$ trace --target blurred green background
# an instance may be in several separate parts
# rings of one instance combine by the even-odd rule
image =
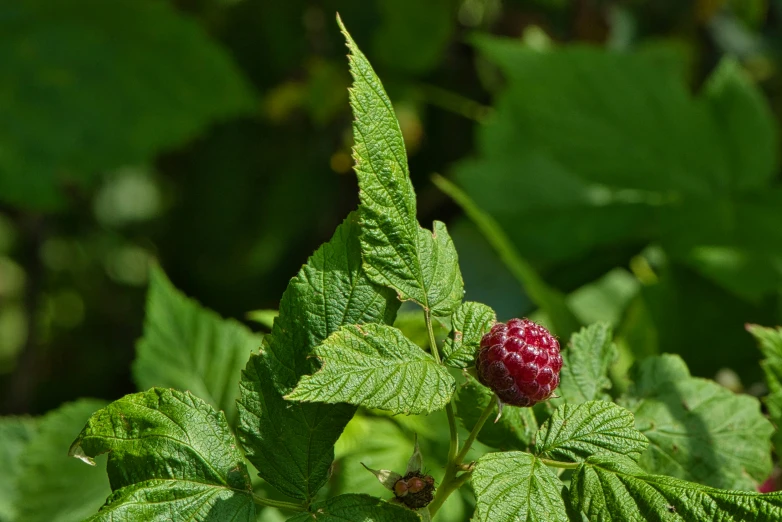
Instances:
[[[541,277],[549,295],[565,302],[576,325],[605,319],[615,326],[623,354],[616,378],[639,356],[660,352],[681,353],[694,373],[760,395],[759,355],[744,323],[779,324],[782,317],[782,190],[779,177],[779,120],[782,115],[782,0],[577,0],[175,0],[0,1],[0,414],[40,414],[83,396],[111,400],[134,391],[129,369],[142,326],[149,262],[156,259],[177,287],[223,315],[244,319],[248,310],[275,309],[289,279],[359,201],[350,159],[351,135],[346,50],[334,20],[337,10],[374,66],[394,102],[407,145],[421,223],[446,220],[459,252],[468,298],[492,305],[500,319],[533,314],[542,303],[529,278]],[[437,172],[463,190],[461,206],[432,183]],[[461,209],[472,204],[471,220]]]

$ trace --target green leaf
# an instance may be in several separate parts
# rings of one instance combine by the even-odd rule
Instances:
[[[484,304],[473,302],[466,302],[461,304],[452,317],[452,333],[443,346],[444,363],[456,367],[462,368],[472,365],[482,337],[496,321],[496,316],[493,310]]]
[[[733,62],[722,63],[699,95],[694,97],[684,75],[646,53],[619,53],[580,45],[555,47],[541,53],[515,40],[483,37],[473,39],[481,52],[499,68],[508,81],[497,98],[492,119],[478,130],[478,158],[465,160],[456,169],[456,180],[485,212],[489,213],[522,256],[541,266],[594,255],[595,251],[613,252],[650,242],[659,242],[679,262],[691,263],[740,297],[760,300],[778,288],[779,275],[775,260],[782,252],[779,228],[771,226],[782,218],[773,178],[779,167],[776,123],[762,92],[748,81]],[[704,247],[735,247],[752,266],[734,266],[722,272],[710,264],[691,261],[693,250]],[[751,285],[736,281],[739,272]]]
[[[593,455],[624,455],[636,461],[648,446],[648,440],[635,428],[633,414],[625,409],[610,402],[602,401],[590,401],[579,404],[565,404],[559,407],[542,426],[536,436],[534,451],[536,455],[556,460],[579,462]]]
[[[380,499],[366,495],[354,494],[345,494],[314,504],[310,512],[300,514],[288,519],[288,522],[343,522],[347,521],[356,522],[420,522],[420,518],[415,512],[401,506],[394,505]]]
[[[492,216],[482,210],[465,192],[442,176],[434,175],[432,180],[441,190],[459,204],[468,216],[480,230],[486,239],[522,286],[531,299],[546,315],[552,330],[556,334],[562,336],[568,336],[579,328],[580,323],[567,303],[564,294],[549,286],[540,276],[529,262],[523,258],[510,239]]]
[[[20,461],[21,472],[18,478],[17,520],[28,522],[80,522],[99,509],[111,491],[105,472],[105,460],[101,458],[96,467],[89,467],[68,456],[68,447],[74,436],[84,425],[92,414],[105,405],[105,401],[90,399],[81,399],[75,402],[66,404],[48,413],[37,420],[37,433],[25,448]]]
[[[759,347],[765,358],[760,363],[765,375],[765,381],[768,388],[768,394],[762,399],[768,409],[770,419],[776,426],[776,430],[773,436],[774,444],[778,455],[782,449],[782,433],[778,430],[782,424],[782,327],[768,328],[757,325],[746,325],[747,329],[759,343]]]
[[[18,496],[17,489],[20,476],[24,469],[21,463],[21,459],[31,439],[35,436],[37,429],[35,418],[27,417],[0,417],[0,439],[2,443],[0,447],[0,469],[4,470],[0,475],[0,522],[10,522],[16,519],[16,504]]]
[[[567,522],[568,518],[562,494],[565,487],[554,472],[548,468],[532,455],[522,452],[489,453],[478,460],[471,479],[477,500],[474,521],[479,522],[516,522],[520,521],[535,522]]]
[[[236,399],[239,394],[238,382],[247,359],[251,353],[258,352],[263,338],[236,321],[223,318],[188,298],[174,287],[160,268],[156,267],[151,270],[143,338],[137,343],[137,356],[133,366],[133,374],[138,387],[143,390],[158,386],[187,390],[210,403],[213,407],[224,411],[230,424],[234,425],[236,418]]]
[[[274,322],[271,334],[266,336],[263,354],[251,357],[241,379],[240,419],[239,434],[248,458],[257,468],[261,477],[289,496],[310,501],[327,480],[334,455],[333,445],[356,409],[349,405],[302,404],[285,401],[282,397],[294,388],[302,375],[312,373],[316,368],[312,350],[343,324],[381,323],[392,324],[399,304],[391,290],[380,287],[371,282],[362,271],[357,215],[353,212],[338,229],[330,241],[319,248],[288,286],[280,302],[280,314]]]
[[[160,522],[171,521],[174,513],[177,520],[183,520],[203,522],[216,522],[233,521],[256,522],[256,512],[250,496],[251,492],[245,491],[239,493],[229,488],[220,488],[210,484],[180,480],[169,480],[151,479],[124,487],[111,494],[100,511],[84,522],[114,522],[118,520]]]
[[[99,0],[76,0],[57,4],[41,0],[22,0],[4,9],[0,31],[5,37],[0,56],[7,77],[0,98],[0,110],[6,123],[0,133],[0,198],[10,203],[48,210],[63,206],[62,188],[89,183],[99,172],[129,164],[147,163],[159,152],[190,140],[215,121],[254,110],[251,90],[232,61],[190,17],[181,16],[173,6],[165,2],[122,0],[108,4]],[[101,74],[94,74],[99,64]]]
[[[645,470],[726,489],[755,489],[757,483],[766,479],[771,470],[770,438],[774,428],[761,413],[759,400],[747,395],[737,395],[710,380],[691,377],[685,363],[676,355],[664,355],[643,360],[634,371],[634,384],[619,403],[634,412],[637,428],[650,440],[650,445],[638,462]]]
[[[431,232],[420,228],[416,218],[416,200],[408,169],[406,152],[400,128],[390,101],[368,61],[339,21],[350,51],[349,60],[354,83],[350,91],[350,103],[354,113],[354,148],[355,168],[360,188],[362,236],[361,243],[365,271],[373,281],[396,290],[402,300],[413,300],[434,315],[447,316],[454,312],[461,302],[464,292],[457,254],[444,224],[436,221]]]
[[[591,458],[577,468],[571,480],[570,501],[574,510],[581,511],[587,520],[599,520],[607,522],[645,521],[728,522],[752,521],[757,522],[770,522],[782,519],[782,493],[761,494],[753,492],[731,491],[717,489],[665,476],[648,474],[630,459],[615,456]]]
[[[95,413],[72,445],[69,454],[90,463],[96,455],[108,452],[108,475],[113,492],[100,512],[91,519],[111,521],[119,519],[170,520],[172,512],[185,513],[199,521],[215,520],[218,513],[229,513],[238,520],[255,521],[251,481],[240,452],[223,414],[189,393],[166,389],[154,388],[148,391],[125,396]]]
[[[579,403],[599,399],[610,400],[606,393],[611,385],[608,375],[608,370],[617,357],[617,350],[612,341],[612,328],[606,323],[598,323],[582,328],[579,332],[573,335],[567,349],[562,350],[563,364],[560,376],[561,382],[559,387],[555,393],[563,397],[559,402]]]
[[[314,350],[323,365],[317,373],[302,378],[294,391],[285,397],[290,400],[333,403],[346,403],[387,410],[396,413],[414,414],[427,413],[441,409],[449,402],[455,386],[455,381],[446,368],[436,362],[434,358],[407,339],[399,330],[385,325],[369,324],[361,326],[344,326]]]
[[[763,187],[775,177],[779,163],[778,138],[778,131],[774,117],[761,91],[755,87],[738,62],[730,58],[725,58],[709,78],[704,91],[704,96],[712,111],[713,117],[723,140],[723,150],[727,157],[735,185],[741,189]]]
[[[747,325],[747,330],[756,338],[764,358],[761,362],[769,392],[764,400],[769,410],[770,417],[778,426],[782,421],[782,327],[770,328],[757,325]]]
[[[502,415],[497,422],[486,422],[478,435],[477,440],[489,446],[504,450],[516,449],[521,450],[526,450],[532,442],[538,427],[535,416],[531,408],[520,408],[505,404],[502,411]],[[473,378],[468,376],[465,383],[458,388],[456,400],[456,413],[465,428],[469,431],[474,427],[484,410],[494,398],[492,392]]]

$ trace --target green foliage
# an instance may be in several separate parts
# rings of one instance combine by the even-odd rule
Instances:
[[[294,391],[285,397],[289,400],[333,403],[346,403],[387,410],[396,413],[414,414],[427,413],[441,409],[450,401],[456,383],[450,373],[432,357],[410,341],[398,329],[378,324],[369,324],[362,326],[344,326],[313,351],[323,363],[321,370],[311,376],[303,377]]]
[[[133,366],[134,377],[139,389],[143,390],[153,387],[169,387],[188,391],[210,403],[214,408],[224,411],[230,424],[235,425],[236,415],[237,383],[248,356],[261,346],[262,338],[235,321],[224,319],[185,296],[174,287],[159,268],[155,267],[151,273],[147,302],[144,336],[137,344],[137,356]]]
[[[110,491],[105,472],[105,461],[101,459],[96,468],[87,467],[67,456],[67,449],[75,434],[84,424],[93,412],[105,405],[102,400],[82,399],[72,403],[68,403],[38,419],[24,418],[4,418],[0,423],[2,446],[2,465],[0,497],[0,521],[60,522],[80,522],[97,510]]]
[[[578,467],[571,480],[571,504],[574,509],[582,512],[588,520],[622,521],[671,520],[693,522],[711,522],[717,520],[727,522],[750,520],[761,522],[772,522],[782,516],[782,493],[763,494],[715,489],[669,477],[647,474],[631,459],[619,457],[592,457]]]
[[[764,400],[769,412],[770,420],[774,423],[777,430],[774,435],[776,450],[778,454],[782,449],[782,437],[779,432],[779,428],[782,424],[782,328],[767,328],[756,325],[747,325],[748,331],[757,339],[764,358],[761,362],[769,392]]]
[[[569,462],[580,462],[591,456],[602,455],[610,457],[625,455],[636,461],[648,446],[648,440],[635,429],[633,415],[628,411],[612,403],[604,401],[590,401],[578,404],[565,404],[557,409],[553,414],[541,427],[536,437],[534,448],[534,453],[539,456]]]
[[[454,313],[451,319],[452,323],[452,330],[450,336],[446,341],[443,347],[444,362],[450,366],[459,367],[464,367],[472,365],[482,337],[487,333],[496,320],[496,315],[490,307],[477,302],[464,302]]]
[[[204,31],[164,2],[122,0],[108,4],[94,0],[54,3],[41,0],[16,1],[0,20],[0,31],[6,36],[0,55],[6,74],[0,94],[0,109],[6,123],[0,133],[0,198],[8,203],[49,210],[63,206],[62,188],[87,185],[103,170],[150,161],[154,154],[193,138],[213,121],[251,111],[254,99],[250,89],[228,57],[208,39]]]
[[[97,455],[108,452],[108,474],[113,492],[99,512],[89,520],[141,519],[166,521],[174,511],[178,516],[207,521],[224,520],[228,514],[238,520],[255,521],[255,511],[249,474],[223,414],[214,410],[210,405],[186,392],[154,388],[148,391],[127,396],[94,413],[68,453],[89,463]]]
[[[733,393],[711,381],[692,377],[686,364],[675,355],[652,356],[636,364],[631,382],[610,390],[617,353],[609,323],[597,323],[573,332],[578,323],[569,299],[544,283],[496,222],[451,184],[437,180],[476,220],[565,341],[560,397],[535,409],[506,407],[488,424],[499,404],[495,395],[470,375],[481,337],[497,319],[490,306],[462,301],[463,285],[456,252],[443,223],[435,222],[432,233],[419,227],[404,143],[390,102],[369,63],[342,26],[348,42],[354,85],[349,99],[355,115],[355,154],[361,204],[290,281],[261,350],[251,355],[241,375],[237,415],[240,449],[221,406],[231,413],[230,374],[237,371],[238,350],[250,351],[261,339],[238,324],[221,319],[178,293],[158,269],[153,272],[145,330],[135,371],[140,384],[166,380],[175,387],[201,386],[205,399],[174,389],[155,388],[120,399],[92,414],[68,453],[90,464],[98,454],[108,453],[107,470],[112,491],[103,507],[88,520],[168,520],[173,512],[192,521],[256,520],[256,506],[295,513],[288,521],[413,521],[464,515],[462,497],[450,495],[470,481],[475,495],[474,521],[484,522],[598,520],[776,520],[782,518],[782,494],[745,493],[770,474],[772,424],[762,415],[757,398]],[[760,190],[776,157],[753,157],[749,139],[727,163],[676,148],[678,141],[696,132],[695,151],[704,152],[748,118],[760,136],[770,132],[757,98],[730,63],[722,67],[700,99],[690,99],[672,67],[652,73],[657,62],[577,48],[548,55],[490,41],[487,45],[496,61],[523,62],[525,71],[566,79],[588,63],[603,76],[595,81],[628,82],[618,107],[638,113],[638,121],[627,121],[587,88],[564,101],[571,87],[559,85],[550,92],[509,69],[510,90],[520,81],[546,105],[525,105],[508,98],[515,115],[541,122],[540,128],[525,129],[527,141],[550,155],[544,162],[617,199],[594,207],[660,206],[678,213],[678,197],[705,203],[740,168],[755,169],[756,177],[741,189]],[[32,427],[15,418],[0,425],[13,441],[0,457],[14,470],[27,470],[25,453],[40,439],[53,448],[65,425],[44,419]],[[608,146],[625,147],[634,161],[655,159],[664,172],[654,179],[649,165],[637,165],[636,180],[618,190],[623,163],[605,158]],[[778,331],[752,329],[761,342],[773,402],[777,388]],[[52,482],[12,481],[0,507],[15,517],[31,490],[40,495]],[[360,465],[381,469],[385,487],[404,500],[387,501],[363,493],[381,487]],[[416,303],[424,324],[406,318],[393,327],[400,300]],[[258,469],[264,495],[254,493],[244,456]],[[416,511],[401,505],[422,499],[436,481],[426,467],[438,467],[436,489]],[[738,104],[749,114],[710,111],[710,102]],[[480,454],[468,462],[476,441],[510,451]],[[437,316],[452,333],[439,347],[433,319]],[[422,471],[420,482],[397,483],[403,471]],[[35,454],[46,478],[49,459],[43,448]],[[463,382],[454,398],[456,369],[461,367]],[[667,134],[652,125],[681,123]],[[459,436],[454,405],[468,436]],[[566,143],[553,143],[558,123]],[[505,155],[511,142],[491,144]],[[340,459],[335,463],[335,446],[341,436]],[[659,110],[647,101],[650,97],[666,106]],[[620,322],[621,312],[612,311],[611,321]],[[674,152],[660,159],[659,148]]]
[[[0,521],[6,522],[14,519],[16,512],[18,477],[23,469],[20,461],[24,451],[30,440],[35,436],[36,430],[35,422],[32,418],[24,417],[5,417],[0,419],[0,440],[4,441],[0,449],[0,468],[6,471],[0,475]]]
[[[642,467],[651,472],[699,482],[711,486],[731,489],[752,490],[767,477],[771,470],[770,438],[774,428],[761,413],[759,400],[746,395],[736,395],[712,381],[691,377],[686,365],[678,356],[664,355],[645,359],[634,371],[634,384],[620,402],[635,414],[636,426],[650,441],[649,447],[639,461]]]
[[[361,270],[358,217],[352,213],[337,230],[332,239],[318,250],[290,283],[281,300],[279,317],[275,320],[271,334],[265,337],[263,354],[251,356],[241,380],[240,419],[239,434],[249,459],[259,471],[259,475],[286,495],[310,501],[326,481],[334,457],[333,445],[356,409],[344,404],[335,405],[292,403],[282,398],[296,386],[300,377],[314,370],[313,349],[344,324],[382,323],[392,324],[399,305],[392,292],[374,285]]]
[[[350,102],[354,112],[354,149],[355,169],[360,186],[361,241],[364,269],[372,281],[395,289],[402,300],[413,300],[433,315],[446,316],[454,312],[461,302],[463,294],[463,283],[454,246],[443,222],[434,222],[433,233],[421,228],[416,218],[416,197],[410,180],[404,141],[393,108],[380,82],[369,63],[342,26],[351,53],[349,58],[354,84],[350,91]]]
[[[610,326],[604,323],[597,323],[581,330],[572,336],[569,346],[562,351],[563,365],[561,372],[561,383],[558,392],[564,402],[577,403],[601,399],[609,399],[605,391],[611,384],[608,378],[608,372],[611,365],[616,360],[617,351],[615,346],[612,342],[612,331]]]
[[[510,522],[520,520],[532,522],[567,522],[568,518],[562,496],[565,487],[556,474],[532,454],[521,452],[488,453],[478,460],[472,478],[472,483],[477,499],[475,520],[481,522]]]

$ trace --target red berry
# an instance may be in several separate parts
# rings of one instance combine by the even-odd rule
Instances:
[[[516,406],[528,407],[549,398],[559,383],[559,375],[562,365],[559,342],[547,329],[527,319],[512,319],[506,323],[496,323],[482,339],[476,359],[476,367],[479,381],[494,391],[502,402]]]

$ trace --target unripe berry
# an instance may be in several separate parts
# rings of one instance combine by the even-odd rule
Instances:
[[[418,471],[410,471],[409,473],[397,481],[393,488],[396,498],[403,504],[412,509],[420,509],[432,502],[434,490],[434,478],[428,475],[424,475]]]
[[[549,398],[559,384],[559,375],[562,365],[559,342],[547,329],[527,319],[512,319],[506,323],[496,323],[482,339],[476,361],[476,368],[479,381],[494,391],[502,402],[516,406],[528,407]]]

